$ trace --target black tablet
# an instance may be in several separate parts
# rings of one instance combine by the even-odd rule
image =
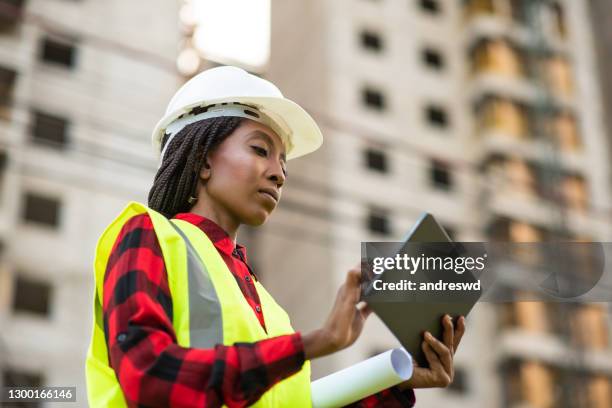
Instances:
[[[376,280],[383,282],[389,279],[391,274],[398,271],[385,271],[369,280],[362,293],[362,297],[390,330],[421,367],[428,367],[428,363],[424,353],[421,348],[424,332],[428,331],[442,341],[443,328],[441,320],[445,314],[449,314],[455,323],[460,315],[467,316],[479,297],[480,293],[462,294],[458,297],[439,293],[435,296],[430,296],[423,292],[404,292],[393,299],[393,294],[385,293],[381,295],[381,291],[374,290],[374,285]],[[424,213],[403,240],[398,253],[402,253],[408,244],[413,248],[417,245],[437,245],[437,250],[441,246],[448,256],[460,256],[460,244],[453,244],[448,235],[430,213]],[[420,272],[413,275],[406,275],[403,270],[404,276],[417,283],[433,280],[432,276]],[[471,274],[461,276],[462,280],[475,280]],[[377,285],[380,290],[381,282]],[[369,277],[373,277],[370,271]]]

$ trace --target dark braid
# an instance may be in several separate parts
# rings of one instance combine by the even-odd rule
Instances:
[[[187,200],[196,194],[200,170],[209,152],[216,147],[240,125],[242,118],[236,117],[219,117],[204,120],[191,124],[182,129],[172,140],[165,153],[163,161],[156,175],[148,196],[148,206],[169,218],[181,212],[188,212],[192,206]],[[162,150],[167,140],[167,135],[162,142]]]

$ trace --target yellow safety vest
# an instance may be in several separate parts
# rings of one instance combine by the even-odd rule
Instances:
[[[262,327],[227,266],[210,240],[198,227],[181,220],[169,220],[159,213],[137,202],[130,202],[117,218],[108,226],[98,241],[94,263],[95,279],[93,331],[86,362],[87,390],[90,407],[126,407],[126,402],[115,373],[108,363],[108,354],[103,327],[102,307],[104,274],[111,251],[120,231],[127,221],[136,215],[148,213],[152,221],[164,258],[173,305],[173,325],[179,345],[185,347],[212,348],[216,344],[232,345],[236,342],[253,342],[294,332],[287,314],[259,282],[255,282],[266,321],[267,333]],[[253,406],[258,407],[311,407],[310,384],[310,364],[307,360],[299,372],[274,385]]]

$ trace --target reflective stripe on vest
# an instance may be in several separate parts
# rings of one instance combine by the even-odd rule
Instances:
[[[204,263],[200,261],[197,252],[189,240],[181,230],[172,222],[170,223],[184,240],[187,248],[187,269],[189,293],[189,329],[190,347],[205,348],[211,348],[218,344],[223,344],[223,331],[221,306],[210,276]]]
[[[162,215],[139,203],[131,202],[107,228],[98,241],[94,266],[96,281],[96,289],[94,295],[94,319],[93,332],[88,354],[86,367],[89,405],[93,407],[125,406],[125,400],[114,372],[108,364],[108,357],[103,328],[101,300],[105,270],[112,248],[123,225],[135,215],[148,213],[151,218],[164,258],[173,305],[173,322],[178,344],[184,347],[210,348],[217,344],[231,345],[237,342],[253,342],[267,338],[294,332],[288,316],[259,282],[254,282],[265,316],[267,332],[262,328],[255,314],[242,293],[234,277],[210,240],[199,228],[185,221],[177,220],[170,222]],[[299,372],[276,384],[266,392],[254,406],[269,407],[310,407],[310,364],[307,360]]]

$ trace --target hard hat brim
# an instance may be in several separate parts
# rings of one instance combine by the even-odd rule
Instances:
[[[160,154],[162,138],[168,125],[195,107],[227,102],[235,102],[253,106],[260,110],[274,120],[282,123],[289,131],[289,135],[278,135],[282,138],[286,137],[291,141],[292,149],[286,153],[287,160],[293,159],[315,151],[322,145],[323,137],[320,129],[312,117],[298,104],[286,98],[270,97],[252,97],[225,97],[221,99],[202,101],[188,105],[162,118],[156,125],[152,135],[152,141],[156,154]]]

